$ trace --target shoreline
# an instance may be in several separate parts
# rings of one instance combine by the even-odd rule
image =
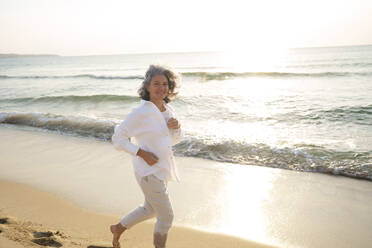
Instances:
[[[201,242],[205,235],[228,236],[234,239],[286,248],[325,247],[365,247],[372,242],[372,237],[369,232],[372,228],[372,214],[370,210],[372,203],[372,186],[370,182],[342,177],[269,168],[216,162],[208,160],[176,157],[181,177],[181,183],[170,182],[169,189],[175,213],[174,225],[177,229],[184,228],[198,233],[202,238],[191,238],[191,242]],[[43,132],[5,128],[0,128],[0,158],[0,181],[19,183],[37,191],[45,192],[63,199],[80,209],[100,215],[115,217],[114,223],[122,216],[143,202],[143,196],[134,178],[130,156],[115,150],[111,144],[94,140]],[[151,242],[152,237],[151,233],[153,222],[143,223],[143,228],[148,228],[147,247]],[[18,207],[21,215],[31,212],[26,203]],[[53,223],[40,223],[52,229]],[[6,212],[19,219],[23,216]],[[182,231],[177,237],[182,240],[184,235]],[[138,241],[143,237],[132,236]],[[40,213],[36,220],[43,219]],[[77,228],[73,236],[80,232]],[[33,220],[24,218],[24,222]],[[103,239],[107,244],[107,236]],[[75,224],[67,228],[72,229]]]
[[[0,219],[2,224],[0,224],[0,244],[13,245],[10,247],[41,247],[35,244],[36,240],[43,240],[58,247],[58,243],[64,247],[111,247],[111,240],[112,236],[108,229],[110,224],[118,222],[120,216],[114,216],[99,214],[79,207],[56,195],[33,188],[22,184],[0,180]],[[256,248],[273,247],[226,235],[203,232],[184,227],[174,226],[170,231],[168,243],[168,247],[199,247],[203,248],[216,247],[249,247]],[[152,239],[153,221],[147,221],[137,225],[122,235],[121,242],[124,247],[151,247],[152,243]],[[39,239],[35,233],[39,233]]]

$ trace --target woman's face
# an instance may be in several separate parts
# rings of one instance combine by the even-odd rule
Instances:
[[[153,101],[159,101],[164,99],[168,94],[168,89],[169,91],[168,85],[168,81],[166,77],[164,75],[160,74],[159,75],[155,75],[151,80],[149,84],[146,88],[150,95],[150,100]]]

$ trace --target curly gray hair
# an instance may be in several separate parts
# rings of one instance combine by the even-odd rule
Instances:
[[[178,87],[179,77],[177,74],[170,69],[163,66],[157,65],[150,65],[147,71],[146,70],[145,78],[141,85],[141,86],[138,91],[139,96],[144,100],[150,101],[150,97],[149,93],[146,88],[150,83],[152,78],[157,75],[163,75],[167,78],[168,82],[168,94],[165,98],[164,101],[167,103],[174,99],[178,93],[174,91]]]

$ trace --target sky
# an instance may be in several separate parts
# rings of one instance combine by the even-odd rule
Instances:
[[[207,51],[243,51],[299,47],[338,46],[372,44],[372,14],[372,0],[248,0],[242,1],[232,0],[77,0],[0,0],[0,53],[37,54],[81,55],[171,52]]]

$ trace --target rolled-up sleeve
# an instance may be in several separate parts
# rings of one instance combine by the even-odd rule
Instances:
[[[115,148],[120,151],[125,151],[129,153],[134,156],[138,153],[139,147],[131,142],[130,143],[130,138],[133,137],[134,130],[132,130],[136,127],[134,115],[132,113],[127,116],[127,117],[120,125],[116,125],[114,131],[114,133],[112,137],[112,142]]]
[[[172,140],[172,145],[175,145],[179,143],[182,139],[184,135],[183,131],[180,126],[180,128],[173,130],[171,130]]]
[[[176,129],[174,129],[170,130],[170,131],[172,138],[172,145],[176,145],[177,144],[182,140],[184,136],[184,132],[183,131],[180,126],[180,128]],[[177,119],[174,109],[169,105],[167,105],[167,106],[170,111],[170,117]]]

